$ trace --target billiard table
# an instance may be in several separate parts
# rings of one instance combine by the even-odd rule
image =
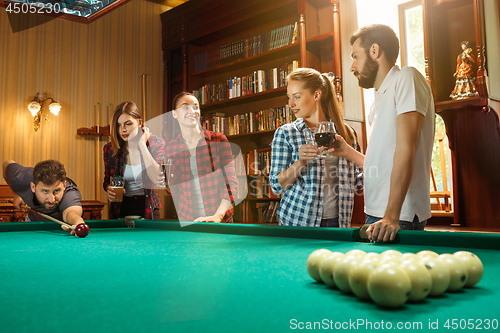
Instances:
[[[91,231],[86,238],[71,237],[52,222],[0,223],[0,332],[278,332],[320,330],[353,330],[366,331],[401,328],[407,331],[435,331],[465,331],[467,326],[484,331],[499,330],[500,235],[483,233],[400,231],[395,242],[390,244],[360,242],[357,229],[336,229],[227,224],[135,220],[136,228],[125,228],[123,220],[88,221]],[[485,269],[483,278],[476,287],[405,305],[397,309],[386,309],[314,282],[307,273],[306,261],[310,253],[320,247],[343,253],[355,248],[370,252],[382,252],[388,249],[414,253],[426,249],[441,253],[452,253],[459,250],[468,250],[477,254],[483,262]]]

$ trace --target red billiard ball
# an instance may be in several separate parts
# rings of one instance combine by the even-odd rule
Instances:
[[[84,223],[79,223],[75,228],[75,232],[78,237],[82,238],[86,237],[89,233],[90,230],[88,225]]]

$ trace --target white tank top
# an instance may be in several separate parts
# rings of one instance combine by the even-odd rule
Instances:
[[[124,196],[131,197],[137,195],[145,195],[144,186],[142,178],[142,165],[129,165],[125,164],[124,169],[123,176],[125,184],[125,191]]]

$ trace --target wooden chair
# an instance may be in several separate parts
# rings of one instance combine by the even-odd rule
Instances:
[[[438,141],[439,154],[442,173],[443,191],[438,191],[435,177],[432,167],[431,170],[431,177],[433,185],[434,190],[430,192],[430,198],[434,198],[437,200],[437,204],[431,204],[431,209],[434,211],[439,211],[447,213],[446,215],[451,214],[451,204],[450,200],[451,196],[451,193],[448,189],[446,169],[446,164],[444,146],[444,136],[440,127],[438,127],[437,132],[435,136],[435,141]],[[441,198],[445,199],[444,200],[444,204],[441,203]]]

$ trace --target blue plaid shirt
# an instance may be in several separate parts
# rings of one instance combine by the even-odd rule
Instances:
[[[276,131],[271,145],[272,149],[270,176],[270,185],[275,194],[283,193],[277,213],[280,225],[319,227],[321,222],[323,209],[323,189],[325,177],[325,159],[310,160],[291,188],[286,191],[279,183],[278,176],[281,172],[287,169],[299,159],[298,151],[301,146],[306,144],[304,131],[310,131],[303,119],[299,118],[295,122],[281,126]],[[353,163],[343,158],[339,158],[339,225],[343,228],[350,228],[355,191],[362,188],[362,178],[358,176],[360,171]],[[358,145],[355,137],[351,135],[352,147],[358,150]]]

